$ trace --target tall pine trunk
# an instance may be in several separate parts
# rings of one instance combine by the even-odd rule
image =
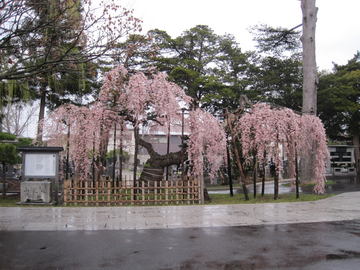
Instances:
[[[36,141],[41,144],[43,137],[44,120],[45,116],[46,98],[46,86],[41,86],[40,98],[39,115],[37,127],[37,132]]]
[[[302,112],[305,114],[312,114],[316,115],[317,111],[317,86],[318,82],[316,61],[315,48],[315,35],[317,16],[317,8],[315,5],[316,0],[301,0],[301,5],[303,18],[302,22],[303,28],[303,34],[301,38],[303,49],[302,58],[303,56],[303,101]]]
[[[303,49],[302,55],[303,61],[303,87],[302,114],[310,114],[317,115],[317,87],[318,81],[315,48],[315,34],[318,8],[315,5],[316,0],[301,0],[303,33],[301,38]],[[302,157],[301,168],[301,179],[304,181],[311,182],[314,178],[313,160],[316,158],[313,153],[307,153],[307,155]]]

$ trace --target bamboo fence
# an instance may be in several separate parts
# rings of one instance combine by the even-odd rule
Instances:
[[[197,204],[201,203],[201,189],[199,181],[188,177],[188,179],[163,181],[139,181],[125,180],[121,181],[103,180],[94,182],[90,181],[81,181],[73,179],[64,180],[64,190],[63,197],[64,205],[83,206],[109,206],[132,205],[140,205]]]

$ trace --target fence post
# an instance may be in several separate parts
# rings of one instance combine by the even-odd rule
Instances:
[[[175,184],[175,196],[176,204],[179,204],[179,191],[178,186],[179,188],[179,182],[177,181],[172,183]]]
[[[189,179],[184,180],[186,181],[187,185],[187,204],[190,204],[190,197],[191,199],[190,194],[190,189],[191,181],[190,183]]]
[[[95,184],[95,196],[96,206],[100,205],[99,204],[98,202],[99,196],[98,196],[99,194],[99,185],[100,181],[96,181]]]
[[[89,193],[88,188],[89,190],[88,180],[85,180],[84,183],[84,198],[86,202],[88,201],[88,197]]]
[[[165,200],[167,205],[168,203],[168,187],[169,189],[168,185],[168,181],[165,181]]]
[[[110,206],[111,204],[111,195],[112,191],[111,193],[112,189],[111,186],[112,186],[110,181],[108,181],[107,184],[108,202],[107,204]],[[115,187],[115,180],[113,183]]]
[[[74,195],[73,197],[75,202],[74,205],[77,205],[78,195],[78,180],[74,180],[72,187],[73,185]]]
[[[65,207],[67,204],[67,200],[68,200],[67,196],[68,188],[68,181],[70,180],[64,179],[63,189],[64,199],[64,203]]]
[[[157,181],[154,181],[154,203],[156,206],[157,202]]]
[[[132,183],[130,195],[131,195],[131,205],[134,205],[134,193],[135,185],[135,181],[132,182]]]
[[[145,188],[144,190],[145,186],[145,181],[139,181],[139,183],[141,186],[141,195],[142,205],[145,205]]]

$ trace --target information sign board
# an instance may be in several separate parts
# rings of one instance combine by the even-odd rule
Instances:
[[[26,153],[25,158],[25,177],[39,176],[46,177],[55,177],[56,175],[56,154],[52,153]]]

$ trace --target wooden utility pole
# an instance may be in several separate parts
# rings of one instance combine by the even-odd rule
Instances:
[[[315,44],[315,34],[317,18],[317,13],[318,9],[315,4],[317,0],[301,0],[302,18],[303,33],[301,39],[303,49],[302,53],[303,63],[303,92],[302,113],[306,114],[317,115],[317,87],[318,81],[316,61]],[[311,182],[314,177],[313,168],[315,156],[314,153],[309,153],[302,158],[301,167],[301,180],[307,182]]]
[[[303,56],[303,103],[302,110],[303,114],[312,114],[316,115],[317,111],[317,86],[318,82],[316,61],[315,46],[315,33],[317,18],[317,13],[318,9],[315,5],[316,0],[301,0],[302,16],[302,20],[303,34],[301,38],[303,49],[302,58]]]

